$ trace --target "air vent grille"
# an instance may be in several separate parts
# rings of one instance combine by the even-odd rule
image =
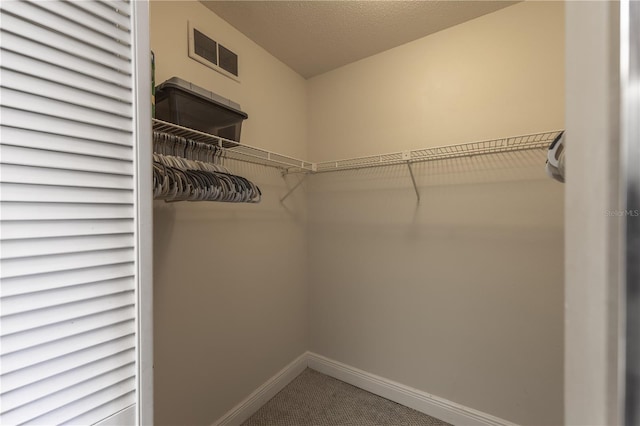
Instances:
[[[194,43],[195,53],[215,65],[219,64],[218,63],[217,56],[217,50],[218,46],[216,42],[203,34],[197,30],[194,30]]]
[[[239,74],[239,59],[237,54],[231,50],[210,37],[200,30],[189,24],[189,56],[193,59],[235,80],[238,80]]]
[[[220,67],[238,77],[238,56],[234,53],[228,49],[221,45],[219,45],[219,63]]]

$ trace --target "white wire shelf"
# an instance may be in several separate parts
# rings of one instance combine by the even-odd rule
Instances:
[[[189,139],[218,146],[224,150],[226,158],[278,168],[288,173],[323,173],[327,172],[414,163],[455,158],[536,149],[546,149],[563,130],[557,130],[496,139],[398,152],[339,160],[314,163],[243,144],[213,135],[159,120],[153,118],[153,130],[169,133]]]
[[[320,173],[336,171],[385,166],[400,164],[407,164],[461,157],[482,155],[533,149],[546,149],[561,132],[560,130],[504,138],[459,144],[376,155],[316,163],[314,167],[314,173]]]
[[[313,168],[313,164],[309,162],[255,147],[238,143],[238,142],[195,130],[171,123],[156,119],[153,119],[153,130],[167,133],[204,143],[210,144],[222,148],[226,158],[277,168],[287,172],[311,172]]]

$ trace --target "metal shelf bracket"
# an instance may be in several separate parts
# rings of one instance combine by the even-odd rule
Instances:
[[[402,154],[402,159],[405,160],[408,168],[414,189],[417,198],[417,202],[419,205],[420,201],[420,196],[415,178],[412,168],[411,163],[411,152],[409,151],[403,151]]]
[[[301,179],[290,189],[289,190],[280,200],[281,203],[285,201],[303,182],[306,179],[307,175],[308,174],[303,174]]]

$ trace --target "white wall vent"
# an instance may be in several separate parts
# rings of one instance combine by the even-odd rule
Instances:
[[[233,79],[239,82],[239,76],[238,55],[206,34],[200,29],[196,29],[190,22],[188,25],[189,57],[219,72],[224,75]]]

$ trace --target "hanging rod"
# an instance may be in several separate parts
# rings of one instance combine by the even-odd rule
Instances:
[[[313,168],[313,164],[309,162],[248,145],[241,144],[235,141],[223,138],[157,119],[153,119],[153,130],[172,134],[196,141],[217,146],[222,149],[226,158],[277,168],[282,170],[286,173],[290,172],[311,172]]]
[[[320,162],[315,164],[315,173],[319,173],[403,164],[407,164],[471,156],[535,149],[547,149],[556,137],[562,130],[545,132],[474,142],[391,153],[359,157],[341,160]]]

